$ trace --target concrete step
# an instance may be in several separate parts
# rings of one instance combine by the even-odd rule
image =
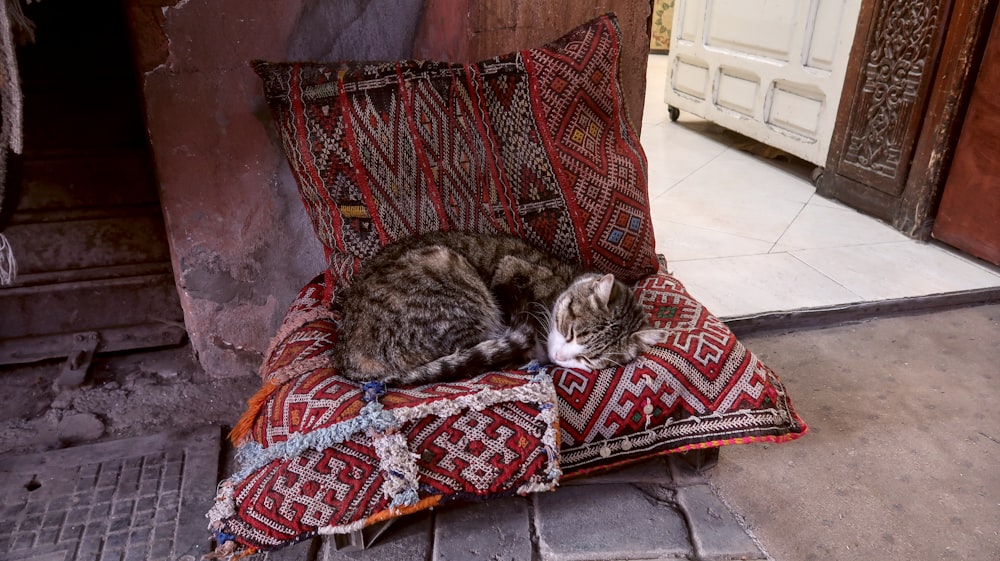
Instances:
[[[83,331],[99,331],[104,328],[152,323],[182,325],[183,318],[175,285],[171,273],[144,276],[82,281],[47,285],[6,288],[0,291],[0,340],[16,339],[63,333],[75,333]]]
[[[13,250],[21,274],[29,274],[147,263],[168,262],[170,258],[161,214],[157,207],[136,208],[131,215],[73,219],[58,222],[14,223],[4,231]]]

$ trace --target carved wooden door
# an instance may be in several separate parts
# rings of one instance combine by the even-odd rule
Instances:
[[[862,0],[678,0],[675,9],[670,51],[670,68],[665,98],[670,107],[690,112],[822,166],[826,161]]]
[[[988,34],[997,0],[863,0],[835,132],[825,170],[817,185],[817,193],[833,198],[886,221],[911,237],[928,238],[961,119],[970,81],[978,67],[976,54]]]

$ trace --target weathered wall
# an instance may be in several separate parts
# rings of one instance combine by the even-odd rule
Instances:
[[[125,0],[141,75],[149,137],[153,151],[175,276],[192,345],[203,368],[215,378],[256,370],[271,339],[296,291],[323,267],[322,250],[311,229],[263,101],[260,83],[246,62],[259,58],[273,60],[402,59],[414,56],[470,61],[544,43],[599,13],[617,11],[626,37],[624,74],[633,122],[640,124],[645,77],[649,4],[644,0],[599,0],[591,2],[480,0]]]
[[[246,62],[256,58],[276,60],[360,58],[393,59],[410,57],[421,0],[348,0],[333,2],[301,0],[126,0],[145,98],[148,132],[154,155],[176,280],[192,345],[208,375],[221,378],[256,369],[296,290],[324,267],[321,248],[313,235],[264,106],[259,81]]]

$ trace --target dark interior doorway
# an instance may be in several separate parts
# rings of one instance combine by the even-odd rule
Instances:
[[[20,271],[14,285],[0,288],[0,363],[25,362],[45,358],[179,343],[184,338],[183,317],[173,279],[167,241],[123,8],[119,2],[81,2],[77,0],[47,0],[30,4],[24,12],[36,25],[36,42],[17,48],[24,101],[24,153],[21,159],[20,201],[4,232],[12,246]]]

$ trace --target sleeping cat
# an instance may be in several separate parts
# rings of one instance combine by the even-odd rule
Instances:
[[[666,336],[665,331],[647,328],[643,312],[632,291],[612,276],[585,272],[519,239],[510,236],[451,233],[435,233],[391,243],[365,263],[342,298],[342,318],[335,359],[340,375],[353,380],[403,384],[429,383],[524,364],[534,359],[567,367],[591,370],[628,363]]]

